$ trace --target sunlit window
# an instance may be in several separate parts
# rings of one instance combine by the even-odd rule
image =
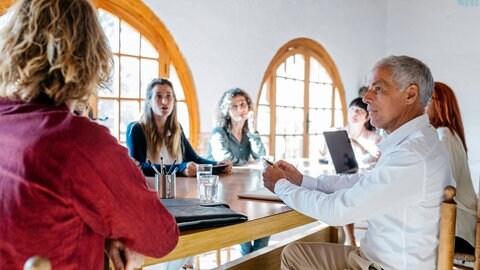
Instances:
[[[278,64],[270,66],[258,99],[258,123],[257,128],[266,147],[276,159],[288,159],[305,157],[316,158],[320,156],[319,150],[323,141],[323,131],[336,127],[344,126],[344,95],[339,78],[333,79],[333,75],[337,73],[334,66],[328,66],[325,60],[328,56],[319,45],[310,40],[294,40],[282,48],[272,62]]]
[[[101,90],[97,99],[93,100],[91,105],[98,122],[108,127],[112,135],[116,137],[122,144],[126,140],[126,128],[129,122],[139,120],[145,96],[146,86],[151,79],[158,77],[165,77],[172,81],[178,101],[178,117],[186,135],[194,147],[197,143],[198,123],[198,110],[192,78],[189,76],[190,72],[168,31],[147,6],[140,2],[131,7],[130,0],[94,0],[95,5],[97,5],[101,24],[107,36],[114,55],[114,70],[112,83],[108,86],[108,90]],[[0,0],[0,14],[3,14],[13,2],[8,0]],[[4,25],[8,19],[8,15],[1,15],[0,20],[0,27]],[[121,18],[129,19],[128,23]],[[137,26],[132,28],[131,23]]]
[[[114,56],[114,64],[115,66],[112,83],[109,87],[111,91],[100,91],[98,101],[98,118],[102,124],[109,128],[111,133],[122,143],[126,141],[126,130],[128,123],[139,119],[141,114],[145,96],[146,87],[153,78],[160,77],[160,72],[161,66],[160,61],[161,55],[148,40],[132,27],[124,21],[117,17],[99,8],[99,15],[102,26],[110,43]],[[178,105],[179,119],[188,137],[189,131],[189,125],[188,110],[186,105],[185,96],[174,66],[170,65],[170,71],[169,78],[173,83],[175,92],[179,101]]]

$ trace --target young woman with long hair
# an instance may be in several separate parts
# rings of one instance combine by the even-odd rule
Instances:
[[[227,164],[226,172],[231,172],[232,165],[231,162],[225,161],[218,162],[200,157],[194,150],[185,135],[178,120],[177,111],[177,102],[172,83],[168,79],[160,78],[152,80],[147,87],[144,109],[143,114],[140,120],[135,122],[130,123],[127,129],[127,146],[130,152],[130,156],[140,163],[140,166],[145,175],[152,176],[156,173],[148,162],[151,161],[160,171],[160,165],[162,158],[167,170],[173,171],[172,165],[178,169],[178,173],[191,177],[196,176],[196,164]]]

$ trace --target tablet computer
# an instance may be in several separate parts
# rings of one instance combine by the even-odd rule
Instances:
[[[219,164],[217,165],[213,165],[212,168],[212,174],[214,174],[214,175],[222,173],[228,166],[227,164]]]
[[[343,174],[356,173],[358,170],[358,164],[356,160],[354,152],[352,147],[351,142],[346,131],[344,130],[339,130],[337,131],[327,131],[323,133],[326,141],[327,145],[335,170],[337,174]]]

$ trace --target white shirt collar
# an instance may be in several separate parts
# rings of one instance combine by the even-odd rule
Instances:
[[[377,145],[380,151],[383,152],[387,149],[394,146],[399,144],[411,134],[416,131],[420,130],[421,128],[429,125],[429,119],[427,114],[424,114],[411,120],[401,126],[389,135]]]

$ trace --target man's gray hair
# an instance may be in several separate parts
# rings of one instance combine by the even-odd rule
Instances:
[[[408,56],[390,56],[382,59],[376,63],[373,69],[374,70],[381,68],[385,68],[390,70],[392,78],[398,89],[402,91],[407,88],[411,84],[417,84],[419,91],[419,100],[424,107],[427,105],[432,95],[434,87],[434,81],[428,66],[419,60]]]

